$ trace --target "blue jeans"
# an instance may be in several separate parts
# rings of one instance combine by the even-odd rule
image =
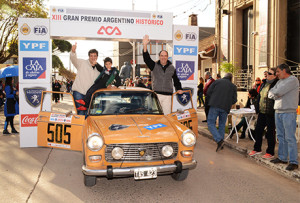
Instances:
[[[76,91],[73,91],[73,96],[76,108],[80,107],[80,104],[76,102],[76,100],[80,100],[84,98],[86,96]],[[78,115],[86,115],[87,111],[79,111],[78,109]]]
[[[208,126],[209,131],[211,132],[215,141],[218,142],[224,139],[225,131],[225,126],[227,118],[228,113],[224,110],[219,108],[214,107],[210,107],[207,120]],[[216,122],[218,116],[219,118],[219,129],[216,128]]]
[[[279,142],[278,151],[278,158],[282,161],[288,161],[288,156],[289,158],[289,163],[298,165],[298,157],[297,144],[295,135],[296,129],[296,113],[275,113],[275,122],[276,126],[277,136]]]

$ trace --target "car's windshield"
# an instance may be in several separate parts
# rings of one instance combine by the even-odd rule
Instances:
[[[125,114],[163,114],[157,98],[155,94],[151,92],[139,91],[108,91],[102,92],[95,93],[90,106],[89,115],[104,115]]]

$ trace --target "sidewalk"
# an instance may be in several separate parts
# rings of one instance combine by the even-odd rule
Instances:
[[[236,135],[235,137],[234,135],[232,139],[227,139],[225,142],[225,146],[238,152],[245,155],[248,158],[257,162],[257,163],[262,165],[284,176],[294,180],[300,183],[300,169],[295,170],[291,172],[286,170],[285,169],[287,165],[285,164],[274,164],[270,163],[270,160],[266,159],[264,159],[260,156],[264,155],[267,147],[267,141],[265,138],[263,141],[262,150],[263,154],[252,157],[248,156],[248,153],[253,150],[253,148],[254,142],[248,138],[248,137],[247,133],[245,139],[239,139],[238,143],[236,143]],[[199,108],[201,109],[197,109],[198,121],[198,133],[203,136],[213,139],[211,134],[208,129],[207,124],[208,123],[204,123],[201,121],[206,119],[204,111],[204,108]],[[298,157],[300,157],[300,141],[298,144]],[[277,152],[278,142],[275,147],[275,157],[277,157]],[[225,134],[225,139],[227,135],[228,134]],[[222,151],[221,151],[217,153],[222,153]]]

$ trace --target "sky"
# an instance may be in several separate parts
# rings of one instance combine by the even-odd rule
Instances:
[[[169,12],[173,13],[173,24],[180,25],[188,25],[188,16],[191,14],[198,14],[198,27],[215,27],[215,0],[46,0],[45,5],[48,10],[50,6],[58,6],[71,7],[100,9],[115,10],[124,10],[128,11],[133,10],[133,2],[134,4],[134,11],[156,11]],[[113,47],[112,42],[106,41],[81,41],[77,40],[77,52],[78,58],[88,59],[87,53],[91,48],[96,48],[99,52],[98,62],[102,64],[103,56],[111,56],[114,54],[112,53]],[[69,67],[69,54],[63,53],[59,55],[65,66],[65,67]],[[72,44],[76,41],[69,40]]]

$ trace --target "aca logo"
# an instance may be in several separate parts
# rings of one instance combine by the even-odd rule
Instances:
[[[32,41],[20,40],[20,51],[48,51],[49,49],[49,42],[47,41]]]
[[[174,55],[190,55],[197,56],[197,46],[186,46],[178,45],[174,45]]]
[[[24,57],[23,60],[23,79],[45,79],[46,77],[46,58],[30,58]]]
[[[176,71],[177,75],[180,80],[194,80],[194,79],[195,61],[176,61]]]
[[[177,94],[176,96],[177,100],[181,105],[186,106],[191,100],[191,95],[194,95],[193,94],[193,88],[185,87],[184,86],[183,90],[190,90],[191,92],[191,94],[190,93],[190,92],[185,92],[182,94]]]
[[[26,23],[25,23],[21,26],[20,31],[23,35],[27,35],[30,34],[31,29],[30,28]]]
[[[197,39],[197,35],[195,33],[191,32],[187,32],[185,35],[185,39],[188,41],[195,41]]]
[[[182,32],[179,30],[177,30],[174,36],[177,41],[178,41],[182,40],[183,36]]]
[[[42,92],[46,90],[46,88],[39,87],[36,87],[32,88],[24,88],[24,92],[27,103],[31,106],[35,108],[39,106],[41,102]]]
[[[40,25],[38,25],[34,27],[34,34],[39,35],[46,35],[48,32],[48,30],[46,26]]]
[[[112,34],[116,35],[120,35],[122,34],[119,28],[118,27],[106,26],[108,27],[102,26],[101,27],[98,31],[97,34],[101,35],[105,34],[110,35],[114,35]]]

